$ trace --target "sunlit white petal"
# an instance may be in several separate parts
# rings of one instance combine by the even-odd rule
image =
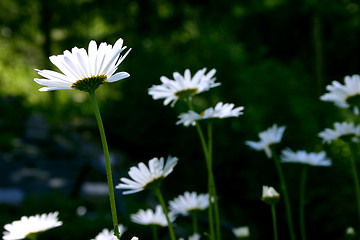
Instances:
[[[334,129],[331,129],[327,128],[322,132],[319,133],[318,136],[323,139],[323,143],[330,143],[333,141],[342,137],[349,136],[351,137],[353,142],[358,142],[358,139],[360,135],[360,125],[355,125],[352,121],[351,123],[343,122],[341,123],[337,122],[335,123],[334,124]]]
[[[278,143],[281,141],[282,137],[286,127],[285,126],[277,127],[277,124],[274,124],[272,127],[258,134],[260,141],[258,142],[250,141],[246,141],[245,144],[258,151],[264,150],[268,158],[272,158],[272,153],[270,147],[270,145]]]
[[[185,192],[184,194],[179,196],[171,201],[169,201],[169,209],[176,214],[189,215],[190,212],[196,210],[200,211],[205,209],[208,208],[209,204],[209,195],[207,194],[199,194],[199,195],[195,192]]]
[[[122,193],[125,194],[129,194],[141,191],[145,189],[148,184],[153,182],[159,179],[164,178],[170,174],[173,170],[178,161],[178,158],[169,156],[166,161],[164,166],[164,157],[158,158],[154,158],[150,160],[147,167],[144,163],[139,163],[137,167],[131,167],[128,173],[131,179],[125,178],[120,179],[121,182],[115,187],[118,189],[130,189]]]
[[[41,77],[45,77],[42,79],[35,78],[34,81],[41,85],[46,86],[40,89],[40,91],[47,91],[65,89],[73,89],[75,83],[87,78],[104,77],[104,82],[114,82],[129,77],[129,74],[125,72],[115,73],[118,67],[127,55],[131,49],[129,49],[122,57],[121,54],[126,47],[122,47],[123,41],[120,37],[113,46],[106,43],[101,43],[98,49],[95,41],[90,41],[87,52],[84,48],[79,48],[75,47],[70,50],[72,51],[65,50],[62,55],[52,56],[48,59],[59,69],[61,73],[50,70],[41,70],[35,69]]]
[[[295,152],[288,148],[288,149],[283,150],[281,154],[281,161],[285,163],[300,163],[309,165],[314,166],[331,166],[331,160],[326,157],[326,153],[324,151],[317,153],[312,153],[314,152],[308,153],[304,150],[300,150]]]
[[[148,91],[150,95],[152,95],[153,99],[164,99],[164,105],[167,105],[172,102],[172,107],[181,96],[183,96],[186,98],[191,97],[202,92],[207,91],[211,88],[215,87],[220,85],[220,83],[215,83],[215,78],[213,77],[216,71],[217,70],[213,69],[209,73],[205,74],[207,68],[203,68],[195,73],[195,75],[191,78],[190,70],[186,69],[183,77],[179,72],[174,72],[173,75],[174,80],[171,80],[164,76],[160,77],[162,84],[160,85],[153,85]]]
[[[28,217],[26,216],[21,217],[21,219],[13,222],[4,226],[5,232],[3,232],[3,240],[12,240],[23,239],[27,237],[28,235],[37,233],[45,231],[62,225],[62,221],[58,221],[58,212],[53,212],[53,213],[37,215]]]
[[[132,221],[138,224],[145,225],[156,225],[160,226],[165,227],[168,225],[166,218],[166,217],[161,206],[157,204],[155,211],[155,212],[151,209],[144,210],[140,209],[137,213],[133,214],[130,215]],[[169,213],[169,218],[172,223],[175,219],[175,215]]]

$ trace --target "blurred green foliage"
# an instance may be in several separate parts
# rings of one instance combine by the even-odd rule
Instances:
[[[360,8],[359,2],[350,0],[330,1],[297,0],[191,1],[147,0],[143,1],[71,0],[1,0],[0,5],[0,131],[0,150],[11,151],[13,139],[23,137],[26,117],[35,112],[45,115],[55,133],[63,122],[76,122],[79,118],[92,119],[92,112],[86,94],[74,91],[38,92],[39,86],[33,80],[37,75],[35,69],[54,69],[48,58],[74,46],[86,48],[91,39],[113,43],[121,37],[132,50],[120,67],[120,71],[130,72],[130,78],[100,88],[97,92],[110,147],[126,153],[128,161],[118,171],[123,177],[130,166],[157,156],[176,155],[181,160],[164,185],[168,200],[187,190],[204,192],[206,185],[204,162],[198,138],[194,129],[175,125],[177,115],[187,109],[181,101],[173,108],[152,99],[147,92],[148,88],[159,83],[160,76],[171,77],[176,70],[182,74],[188,67],[193,73],[204,67],[217,69],[216,77],[221,86],[194,98],[196,108],[202,110],[219,102],[231,102],[238,106],[245,106],[244,116],[217,122],[214,126],[214,166],[224,221],[234,226],[249,225],[254,239],[263,239],[271,233],[270,211],[260,200],[262,184],[279,186],[273,162],[267,160],[263,153],[254,152],[244,145],[244,140],[257,140],[257,134],[275,123],[288,126],[278,151],[287,146],[295,150],[319,151],[324,148],[316,134],[336,121],[351,120],[350,113],[318,99],[325,91],[325,86],[333,80],[341,81],[345,75],[359,74]],[[343,147],[335,145],[326,149],[333,159],[334,166],[328,169],[310,169],[308,184],[307,226],[311,239],[342,239],[345,229],[356,222],[353,188]],[[88,234],[89,229],[100,225],[84,221],[72,220],[65,213],[63,221],[75,221],[76,229],[57,230],[56,239],[83,239],[87,239],[109,225],[104,225]],[[36,206],[36,200],[16,210],[13,216],[7,208],[1,209],[2,223],[6,223],[21,215],[41,213],[40,206],[47,210],[46,201]],[[299,166],[287,165],[285,169],[294,209],[296,209],[299,184]],[[55,198],[47,202],[56,203],[65,211],[72,207],[65,204],[69,199]],[[141,204],[142,197],[131,196],[128,205]],[[98,133],[95,124],[87,130],[96,137]],[[279,224],[285,225],[284,217],[279,213]],[[143,227],[133,234],[142,237]],[[285,230],[280,233],[282,239],[288,235]]]

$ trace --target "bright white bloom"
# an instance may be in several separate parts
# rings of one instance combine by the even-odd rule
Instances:
[[[220,118],[237,117],[243,114],[243,112],[241,112],[244,108],[243,106],[235,108],[234,109],[234,104],[228,104],[230,103],[223,104],[222,102],[218,102],[220,103],[216,104],[215,108],[211,107],[207,109],[200,114],[190,110],[186,113],[183,113],[179,115],[180,120],[175,124],[184,124],[184,126],[188,126],[191,125],[195,126],[196,124],[195,120],[200,120],[214,118]]]
[[[168,225],[166,218],[166,217],[161,206],[157,204],[156,209],[154,213],[152,209],[148,209],[145,211],[141,209],[135,214],[131,214],[131,220],[136,223],[138,224],[145,225],[156,225],[160,226],[165,227]],[[169,216],[170,222],[173,222],[175,219],[175,215],[174,215],[170,213],[168,214]]]
[[[355,126],[353,122],[349,123],[344,122],[340,123],[336,122],[334,125],[335,129],[330,129],[328,128],[318,134],[318,136],[322,138],[323,139],[323,143],[330,143],[335,140],[339,139],[339,138],[348,136],[351,137],[353,142],[358,142],[358,138],[360,135],[360,125]]]
[[[3,232],[3,240],[12,240],[23,239],[30,235],[30,234],[34,234],[48,230],[62,225],[62,221],[58,221],[58,212],[53,212],[53,213],[37,215],[28,217],[26,216],[21,217],[21,219],[13,222],[4,226],[5,232]]]
[[[71,51],[65,50],[62,55],[52,56],[49,59],[62,73],[49,70],[36,70],[44,79],[35,78],[34,81],[46,87],[39,89],[41,91],[45,91],[65,89],[76,89],[84,91],[88,91],[90,89],[95,89],[105,82],[114,82],[129,77],[127,72],[114,73],[117,71],[119,65],[125,58],[131,49],[130,49],[122,56],[119,55],[127,48],[123,45],[123,41],[120,37],[113,46],[103,42],[98,47],[95,41],[90,41],[88,48],[88,52],[83,48],[74,47]]]
[[[273,205],[277,203],[280,197],[280,195],[273,187],[263,186],[262,196],[261,200],[265,202],[266,204]]]
[[[345,234],[349,236],[355,236],[356,235],[355,231],[353,227],[349,226],[350,227],[346,228]]]
[[[189,215],[190,211],[200,210],[198,211],[203,210],[209,207],[209,195],[207,194],[199,194],[198,196],[196,192],[185,192],[184,194],[179,196],[170,202],[169,200],[170,210],[176,214]]]
[[[329,101],[334,102],[335,105],[342,108],[346,108],[353,107],[354,109],[355,114],[358,114],[359,110],[357,105],[356,104],[356,98],[360,97],[360,76],[358,75],[354,75],[352,76],[345,76],[344,81],[345,81],[345,85],[343,85],[337,81],[333,81],[332,84],[333,85],[329,85],[325,88],[330,92],[321,96],[320,99],[324,101]]]
[[[278,197],[280,196],[278,192],[272,187],[267,186],[263,186],[262,197],[263,198],[271,198]]]
[[[138,192],[143,190],[151,183],[157,180],[160,180],[164,178],[172,172],[174,167],[178,163],[178,158],[169,156],[164,166],[164,159],[162,156],[160,159],[154,158],[149,161],[149,168],[143,163],[139,163],[137,167],[131,167],[128,173],[132,179],[125,178],[121,178],[122,183],[119,184],[115,187],[118,189],[131,189],[122,193],[125,194],[129,194]]]
[[[189,69],[185,70],[184,76],[177,72],[174,72],[173,75],[174,80],[171,80],[164,76],[163,75],[160,79],[162,83],[161,85],[153,85],[149,90],[149,94],[152,95],[153,99],[164,99],[164,105],[168,105],[171,101],[173,107],[179,98],[185,99],[190,98],[195,95],[202,92],[207,91],[211,88],[215,87],[220,85],[220,83],[215,83],[216,78],[212,78],[217,70],[213,69],[209,73],[205,74],[207,68],[204,68],[196,72],[196,74],[192,77]]]
[[[238,238],[248,238],[250,235],[249,227],[247,226],[242,226],[244,227],[233,228],[232,231],[234,235]]]
[[[312,153],[314,152],[308,153],[304,150],[300,150],[295,152],[290,149],[286,149],[282,151],[281,157],[281,161],[283,162],[298,163],[307,164],[313,166],[331,166],[332,163],[331,160],[326,157],[326,153],[327,152],[323,151],[319,153]]]
[[[260,142],[248,141],[246,141],[245,144],[258,151],[264,150],[268,158],[272,158],[272,153],[270,147],[270,145],[278,143],[281,141],[282,137],[286,127],[284,126],[278,127],[275,123],[273,126],[265,131],[259,133]]]
[[[101,232],[96,236],[94,240],[117,240],[117,238],[114,234],[114,230],[104,229],[103,228],[102,232]],[[126,231],[126,227],[121,224],[119,225],[118,226],[119,232],[120,238],[125,231]]]
[[[192,234],[194,235],[189,236],[188,240],[200,240],[201,235],[197,233]],[[179,238],[179,240],[184,240],[184,238]]]

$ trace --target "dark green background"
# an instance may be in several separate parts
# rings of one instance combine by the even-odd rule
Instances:
[[[106,181],[105,173],[92,164],[96,156],[81,146],[82,141],[101,146],[97,128],[87,94],[74,91],[38,92],[40,86],[32,80],[37,76],[35,69],[54,69],[48,58],[74,46],[86,48],[90,40],[103,41],[112,44],[121,37],[132,50],[118,70],[130,73],[130,78],[115,83],[102,86],[97,93],[110,150],[118,155],[120,160],[114,168],[115,184],[119,182],[119,177],[126,176],[129,167],[155,157],[171,155],[179,157],[179,163],[165,181],[163,187],[165,198],[169,200],[186,191],[206,192],[206,171],[200,143],[195,128],[175,125],[178,115],[187,109],[183,102],[178,102],[174,108],[162,105],[162,100],[153,100],[147,91],[150,86],[160,84],[160,76],[172,77],[174,71],[182,73],[188,68],[193,73],[204,67],[217,69],[216,77],[221,86],[194,97],[195,108],[202,110],[220,101],[246,107],[243,116],[214,122],[214,170],[224,227],[224,239],[232,239],[230,228],[248,224],[253,239],[271,239],[272,234],[270,208],[260,201],[262,185],[270,185],[280,189],[274,164],[262,153],[251,150],[244,144],[245,140],[258,140],[257,133],[266,129],[274,123],[287,126],[282,143],[278,147],[278,151],[286,147],[311,151],[327,150],[334,162],[331,168],[311,168],[308,175],[306,216],[309,239],[344,239],[345,228],[357,225],[355,197],[347,156],[349,151],[340,143],[324,147],[316,134],[336,121],[353,120],[351,112],[318,99],[325,91],[325,86],[333,80],[343,81],[344,75],[359,74],[360,4],[356,1],[268,0],[248,1],[171,1],[167,0],[133,1],[87,0],[42,0],[1,0],[0,5],[0,157],[3,171],[10,168],[55,169],[58,163],[69,164],[65,172],[75,172],[68,178],[80,176],[80,181]],[[27,186],[25,201],[19,206],[0,205],[0,226],[23,216],[58,210],[65,225],[42,234],[42,239],[90,239],[103,229],[112,227],[107,199],[96,205],[79,194],[76,187],[70,184],[70,189],[43,191]],[[117,190],[120,221],[129,227],[124,240],[136,235],[142,239],[150,239],[150,229],[129,222],[129,214],[140,208],[154,207],[155,199],[147,192],[122,197]],[[298,234],[297,208],[301,166],[283,165],[293,207],[296,230]],[[27,119],[35,114],[43,116],[49,127],[49,136],[45,140],[33,142],[26,139]],[[278,205],[279,235],[282,240],[288,237],[282,201]],[[6,170],[0,187],[25,187],[9,178],[11,171]],[[80,204],[88,207],[88,215],[77,217],[75,211]],[[181,217],[178,225],[186,226],[191,222]],[[35,152],[26,150],[29,146],[35,148]]]

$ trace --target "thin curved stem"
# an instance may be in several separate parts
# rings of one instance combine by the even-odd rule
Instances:
[[[211,149],[209,153],[208,146],[209,147],[207,143],[206,142],[203,132],[198,121],[196,121],[196,127],[201,143],[205,157],[206,164],[208,175],[208,183],[209,205],[208,211],[209,225],[209,239],[211,240],[215,240],[214,218],[214,202],[217,202],[216,197],[215,195],[214,197],[214,191],[215,185],[212,170],[212,160],[210,155],[208,154],[213,151]],[[188,98],[187,103],[190,110],[194,111],[190,98],[189,100]]]
[[[279,177],[282,191],[284,201],[286,212],[287,221],[289,230],[290,238],[291,240],[295,240],[296,238],[294,231],[292,216],[292,212],[290,202],[286,185],[286,183],[279,157],[277,156],[274,145],[271,148],[273,157]]]
[[[306,240],[306,235],[305,216],[305,197],[306,181],[307,177],[308,167],[307,165],[304,165],[302,169],[301,180],[300,185],[299,204],[299,220],[300,224],[301,238],[302,240]]]
[[[353,143],[348,143],[349,149],[350,147],[351,155],[350,160],[352,171],[354,183],[356,195],[356,199],[358,214],[358,229],[360,232],[360,188],[358,175],[356,163],[355,159],[356,151],[355,147]]]
[[[113,182],[111,169],[111,165],[108,147],[107,143],[104,129],[100,113],[95,94],[95,90],[90,90],[89,93],[93,108],[97,122],[100,134],[104,153],[106,169],[108,185],[110,204],[112,216],[114,231],[115,236],[119,239],[120,239],[120,235],[118,227],[118,220],[117,216],[115,199]]]
[[[273,228],[274,240],[278,240],[277,225],[276,213],[275,204],[271,204],[272,220],[273,224]]]
[[[196,211],[192,211],[191,213],[192,221],[193,229],[193,233],[199,233],[198,226],[197,216],[197,212]]]
[[[213,146],[213,142],[212,125],[210,121],[208,123],[208,163],[210,171],[208,172],[212,173],[210,175],[209,173],[211,182],[210,181],[210,186],[214,203],[215,224],[216,230],[216,236],[217,240],[221,240],[221,233],[220,216],[216,187],[213,171],[212,172],[213,167],[212,163],[213,163],[212,153],[213,149],[212,144]]]
[[[168,227],[170,235],[171,240],[176,240],[176,239],[172,224],[169,217],[167,207],[161,192],[159,187],[155,187],[154,190],[155,194],[157,197],[165,215],[168,225]]]

